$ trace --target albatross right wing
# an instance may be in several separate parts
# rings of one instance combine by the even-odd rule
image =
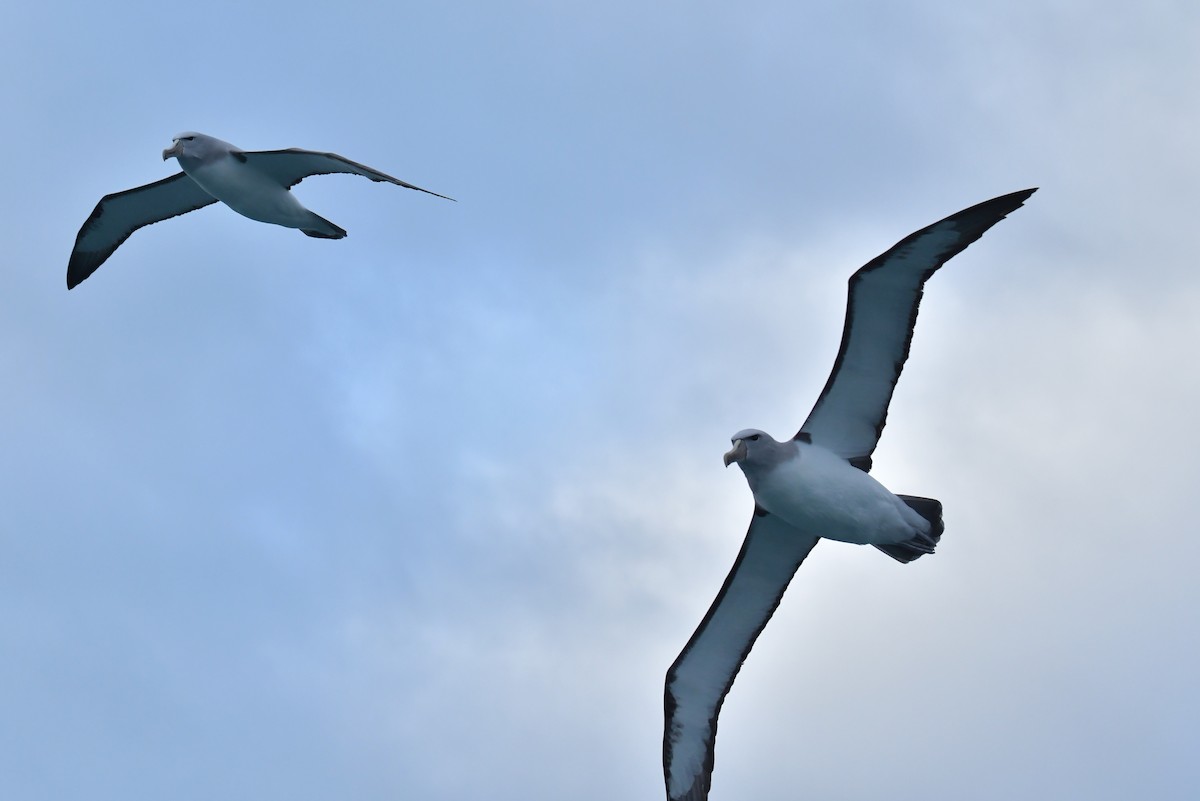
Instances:
[[[362,176],[376,182],[386,182],[453,201],[454,199],[406,182],[334,153],[311,151],[297,148],[269,151],[241,151],[236,157],[273,178],[286,188],[290,188],[309,176],[328,174],[350,174]]]
[[[667,673],[665,687],[665,722],[663,748],[664,776],[669,801],[706,801],[714,765],[714,749],[718,715],[724,699],[753,644],[772,615],[797,568],[812,549],[820,537],[804,532],[757,507],[741,550],[718,595],[686,646]]]
[[[842,340],[832,373],[799,434],[810,434],[813,442],[840,455],[865,471],[871,467],[871,457],[885,423],[888,405],[908,354],[925,282],[945,263],[983,235],[991,227],[1021,206],[1036,189],[1028,189],[988,200],[950,216],[908,236],[854,273],[849,282],[849,294]]]
[[[184,173],[180,172],[163,180],[103,197],[80,229],[68,264],[67,287],[71,289],[90,276],[134,232],[142,227],[202,208],[217,201]]]

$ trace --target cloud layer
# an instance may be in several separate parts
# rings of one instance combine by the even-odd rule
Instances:
[[[290,5],[22,7],[0,36],[10,167],[0,204],[8,233],[0,358],[9,389],[0,400],[0,654],[0,797],[43,799],[584,799],[661,797],[661,680],[731,567],[751,510],[745,481],[719,464],[730,433],[748,426],[790,434],[805,417],[835,357],[849,273],[911,231],[990,196],[1040,184],[1032,200],[933,278],[874,471],[891,489],[941,498],[948,526],[939,555],[903,568],[869,549],[823,542],[803,567],[737,681],[722,714],[712,799],[1192,798],[1199,783],[1187,745],[1198,713],[1193,521],[1196,304],[1194,200],[1198,13],[1187,3],[915,3],[903,12],[873,1],[812,10],[785,3],[579,6],[530,2],[384,9],[354,2],[316,17]],[[344,242],[317,242],[213,207],[136,233],[90,281],[68,294],[62,279],[74,234],[101,195],[169,175],[157,153],[181,130],[199,129],[249,148],[326,148],[460,200],[457,205],[347,177],[311,178],[296,189],[307,206],[351,231]]]

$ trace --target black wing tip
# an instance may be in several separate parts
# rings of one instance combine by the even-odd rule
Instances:
[[[447,196],[419,187],[411,185],[401,184],[418,191],[433,195],[434,196],[454,202],[459,202],[454,198]]]
[[[1021,204],[1041,188],[1036,186],[1021,190],[1020,190],[1000,196],[994,200],[999,200],[1009,198],[1017,199]]]
[[[946,220],[952,220],[959,221],[973,228],[977,226],[981,227],[980,234],[1022,206],[1039,188],[1033,187],[993,198],[982,202],[949,216]]]
[[[91,276],[104,262],[111,253],[105,254],[100,259],[88,258],[81,253],[75,252],[69,262],[66,277],[66,283],[68,291],[74,288]]]
[[[947,261],[981,238],[984,233],[1023,205],[1032,194],[1038,191],[1038,186],[992,198],[963,209],[906,236],[892,247],[866,264],[850,276],[849,283],[852,291],[856,283],[865,275],[885,266],[892,255],[936,229],[949,226],[959,234],[957,243],[943,252],[941,256],[925,275],[922,284]]]
[[[382,173],[378,173],[381,177],[376,177],[372,175],[362,175],[374,182],[386,182],[412,190],[424,193],[453,202],[458,202],[455,198],[438,193],[413,184],[408,183]]]
[[[1038,191],[1039,187],[1031,187],[994,198],[992,201],[985,201],[984,204],[991,203],[995,203],[998,205],[1004,205],[1011,204],[1011,210],[1014,210],[1024,204],[1034,193]]]

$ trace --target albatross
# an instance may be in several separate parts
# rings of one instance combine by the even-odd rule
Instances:
[[[162,159],[176,158],[183,171],[159,181],[102,197],[79,231],[67,268],[67,286],[69,290],[90,276],[136,229],[199,209],[219,201],[249,219],[296,229],[313,238],[343,239],[348,232],[304,207],[289,189],[311,175],[342,173],[352,174],[453,200],[335,154],[294,148],[266,151],[245,151],[225,141],[199,133],[185,132],[173,138],[173,145],[162,152]]]
[[[725,466],[738,463],[753,494],[755,507],[740,553],[706,615],[666,674],[663,761],[668,801],[706,801],[710,790],[718,714],[738,672],[778,604],[794,573],[821,537],[850,543],[871,545],[903,564],[932,553],[943,532],[941,503],[934,499],[894,494],[869,475],[872,456],[885,422],[888,405],[909,351],[924,284],[939,268],[1026,201],[1037,189],[1030,189],[987,200],[913,233],[851,275],[842,340],[833,370],[805,423],[794,437],[782,443],[756,428],[737,432],[724,458]]]

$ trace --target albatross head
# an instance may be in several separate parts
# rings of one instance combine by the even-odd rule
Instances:
[[[184,158],[196,161],[205,161],[217,156],[230,153],[239,150],[233,145],[210,136],[194,132],[183,132],[173,138],[173,145],[161,153],[164,161],[172,157],[179,159]]]
[[[731,438],[733,446],[724,456],[724,463],[726,467],[736,461],[743,471],[768,468],[784,460],[794,454],[794,448],[787,447],[792,443],[780,443],[764,432],[756,429],[747,429],[739,432]]]
[[[756,455],[760,449],[758,443],[775,442],[768,434],[756,429],[747,429],[739,432],[731,438],[733,446],[724,456],[724,463],[727,468],[732,463],[737,461],[740,465],[751,458],[752,449]]]

